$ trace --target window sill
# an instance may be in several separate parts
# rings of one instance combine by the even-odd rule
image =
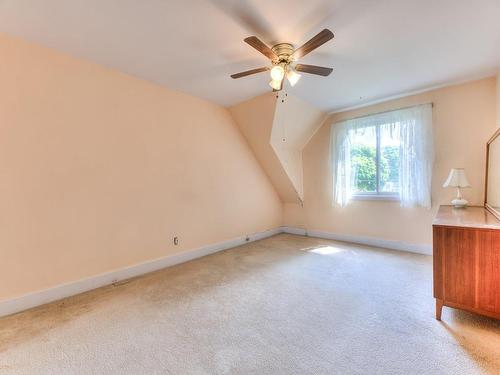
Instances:
[[[365,200],[384,201],[400,201],[399,195],[395,195],[373,194],[358,194],[352,196],[352,200]]]

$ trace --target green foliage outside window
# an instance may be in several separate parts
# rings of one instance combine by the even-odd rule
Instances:
[[[356,174],[354,190],[358,192],[376,192],[377,188],[376,148],[373,146],[358,144],[351,147],[351,162]],[[386,146],[381,149],[381,157],[379,162],[380,184],[381,189],[386,188],[385,190],[394,191],[397,186],[399,177],[399,147],[395,146]]]

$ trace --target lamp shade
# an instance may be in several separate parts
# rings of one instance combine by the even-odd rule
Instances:
[[[463,168],[455,168],[451,169],[450,173],[446,181],[443,185],[443,187],[458,187],[462,188],[469,187],[471,186],[468,181]]]

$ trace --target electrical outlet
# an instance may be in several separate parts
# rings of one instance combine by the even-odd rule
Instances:
[[[177,236],[176,235],[173,239],[173,243],[176,247],[179,243],[179,240]]]

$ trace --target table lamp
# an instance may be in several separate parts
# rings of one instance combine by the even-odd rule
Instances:
[[[460,188],[466,188],[471,187],[468,181],[463,168],[452,168],[448,177],[446,181],[443,185],[443,187],[457,187],[457,198],[451,201],[452,205],[456,208],[462,208],[467,207],[468,201],[462,198],[461,192]]]

